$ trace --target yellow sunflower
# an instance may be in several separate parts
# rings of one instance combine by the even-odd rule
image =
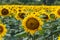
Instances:
[[[26,12],[27,9],[26,6],[20,6],[17,8],[17,12]]]
[[[39,12],[42,8],[39,6],[34,6],[33,9],[34,12]]]
[[[44,10],[46,11],[46,10],[50,11],[54,11],[55,10],[55,6],[44,6]]]
[[[0,24],[0,38],[5,36],[7,31],[7,29],[5,27],[7,26],[3,24]]]
[[[57,7],[54,12],[51,12],[55,14],[57,18],[60,18],[60,8],[58,7]]]
[[[22,12],[21,13],[17,13],[15,16],[16,19],[19,20],[23,20],[25,18],[26,14],[27,13]]]
[[[45,11],[43,8],[43,6],[39,12],[42,13],[46,12]]]
[[[42,30],[42,27],[41,27],[43,23],[42,21],[41,23],[41,19],[32,14],[30,15],[29,15],[25,18],[24,19],[22,23],[22,24],[24,27],[25,31],[31,34],[32,35],[38,30]]]
[[[26,14],[29,15],[34,15],[38,17],[39,15],[40,17],[40,13],[38,12],[30,12]]]
[[[60,19],[60,9],[58,9],[57,12],[56,16],[57,14],[57,18],[58,16]]]
[[[11,13],[16,14],[17,12],[17,8],[13,5],[11,6],[10,7]]]
[[[40,16],[40,14],[41,13],[37,12],[32,13],[36,16]]]
[[[9,16],[10,12],[9,6],[2,6],[2,8],[0,10],[0,15],[3,16]]]
[[[58,40],[60,40],[60,36],[58,36]]]

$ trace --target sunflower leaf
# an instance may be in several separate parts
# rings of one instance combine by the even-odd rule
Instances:
[[[20,33],[19,33],[13,36],[18,37],[26,37],[27,36],[25,31]]]

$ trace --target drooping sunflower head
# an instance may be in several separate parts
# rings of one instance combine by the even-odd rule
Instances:
[[[5,29],[6,25],[0,24],[0,37],[4,37],[6,34],[7,30],[6,27]]]
[[[25,18],[26,14],[24,13],[17,13],[15,17],[17,20],[23,20]]]
[[[48,16],[50,16],[50,19],[56,19],[57,18],[55,14],[53,13],[52,13]]]
[[[41,27],[43,23],[41,22],[40,18],[37,17],[33,15],[29,15],[25,18],[24,19],[22,23],[22,24],[24,27],[25,31],[31,34],[32,35],[38,30],[42,30],[42,27]]]
[[[50,18],[48,14],[47,13],[43,13],[41,15],[40,13],[40,17],[43,19],[41,20],[49,20]]]

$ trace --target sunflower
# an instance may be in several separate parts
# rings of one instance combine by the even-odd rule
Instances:
[[[34,6],[33,8],[34,12],[39,12],[42,8],[39,6]]]
[[[55,6],[46,6],[45,5],[44,10],[50,14],[51,12],[55,10]]]
[[[17,8],[17,12],[26,12],[27,8],[24,6],[18,6]]]
[[[0,11],[0,15],[3,16],[9,16],[10,12],[10,10],[8,6],[2,6],[1,10]]]
[[[56,16],[57,14],[57,18],[58,16],[60,19],[60,9],[58,9],[57,12]]]
[[[43,13],[45,12],[45,11],[42,7],[40,11],[38,12]]]
[[[40,13],[39,12],[35,12],[33,13],[34,15],[39,17],[40,15]]]
[[[60,40],[60,36],[58,36],[58,40]]]
[[[26,14],[29,15],[34,15],[38,17],[39,15],[40,17],[40,13],[38,12],[30,12]]]
[[[29,15],[26,17],[24,19],[22,23],[22,24],[24,27],[25,31],[31,34],[32,35],[38,30],[42,30],[42,27],[41,27],[43,23],[42,21],[41,23],[41,19],[32,14],[30,15]]]
[[[25,18],[26,14],[27,13],[22,12],[21,13],[17,13],[15,16],[16,19],[19,20],[23,20]]]
[[[49,20],[50,19],[49,14],[45,13],[41,13],[40,16],[42,20]]]
[[[14,6],[10,6],[11,13],[16,14],[17,12],[17,8],[13,5]]]
[[[6,25],[0,24],[0,38],[5,36],[7,31],[7,30],[6,27],[5,29]]]
[[[55,14],[53,13],[52,13],[48,16],[50,16],[50,19],[56,19],[57,18]]]
[[[51,13],[54,13],[58,19],[59,17],[60,19],[60,10],[57,6],[57,9],[53,12]]]

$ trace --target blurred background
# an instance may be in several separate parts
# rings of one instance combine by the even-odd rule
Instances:
[[[19,4],[22,5],[20,4],[26,5],[24,4],[29,5],[43,5],[41,4],[50,5],[60,5],[60,0],[0,0],[0,4]]]

